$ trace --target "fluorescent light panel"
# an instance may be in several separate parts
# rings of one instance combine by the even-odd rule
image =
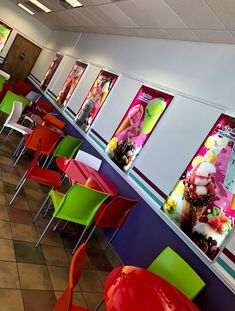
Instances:
[[[25,6],[23,4],[19,3],[17,5],[29,13],[29,14],[33,15],[36,13],[33,12]]]
[[[30,2],[37,6],[45,12],[49,13],[50,12],[52,11],[47,7],[37,0],[29,0]]]
[[[64,0],[73,7],[78,7],[83,6],[83,4],[76,0]]]

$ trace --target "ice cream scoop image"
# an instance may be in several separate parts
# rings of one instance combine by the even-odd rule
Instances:
[[[164,98],[159,97],[159,98],[152,99],[147,105],[145,109],[144,122],[143,120],[142,129],[142,133],[145,134],[149,134],[152,130],[158,119],[164,110],[166,106],[166,102]]]

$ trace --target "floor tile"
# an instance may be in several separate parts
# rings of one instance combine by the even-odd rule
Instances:
[[[88,256],[92,264],[95,268],[95,269],[103,271],[111,271],[113,269],[111,264],[108,260],[104,253],[105,252],[95,252],[87,251]]]
[[[46,266],[40,265],[36,265],[24,263],[17,263],[18,267],[21,285],[21,288],[24,289],[46,290],[52,290],[52,285],[51,283],[49,274]]]
[[[100,280],[103,287],[104,287],[105,283],[107,278],[110,273],[111,272],[100,271],[96,271],[97,275],[98,275],[99,279]]]
[[[50,276],[54,290],[61,291],[63,291],[68,285],[68,281],[69,269],[65,267],[48,266],[48,268]]]
[[[83,270],[79,280],[79,285],[82,291],[91,292],[103,292],[103,287],[101,282],[96,272],[97,271],[87,270]]]
[[[68,266],[69,264],[69,260],[66,252],[64,248],[46,245],[42,245],[42,247],[45,258],[47,265],[56,266]]]
[[[25,308],[24,311],[52,311],[54,308],[56,303],[56,299],[55,295],[53,291],[47,291],[27,290],[22,290],[22,294]]]
[[[78,306],[80,307],[87,308],[87,305],[84,298],[83,294],[80,292],[73,292],[73,304]],[[63,291],[55,291],[55,294],[58,301],[59,297],[63,294]]]
[[[0,193],[0,205],[4,205],[5,207],[6,203],[6,198],[4,193]]]
[[[8,212],[8,208],[4,205],[0,205],[0,218],[1,220],[5,220],[8,221],[9,219]]]
[[[10,225],[8,221],[6,221],[0,220],[0,238],[12,239],[10,238],[12,238]]]
[[[54,232],[50,229],[49,229],[43,238],[40,243],[43,245],[45,244],[46,245],[56,246],[63,247],[63,244],[61,240],[60,235],[56,232]],[[44,228],[36,227],[39,237],[40,236]]]
[[[14,248],[12,240],[4,239],[0,239],[0,260],[7,261],[13,261],[15,262],[16,260]]]
[[[100,303],[103,298],[103,293],[97,293],[83,292],[84,297],[87,305],[90,310],[94,310],[96,306]],[[98,310],[101,311],[106,311],[105,304],[103,303]]]
[[[16,263],[3,261],[0,261],[0,288],[11,288],[16,289],[20,288],[20,284],[18,275]]]
[[[14,245],[15,253],[16,257],[16,261],[19,263],[27,263],[44,265],[46,264],[44,256],[40,245],[36,248],[35,249],[34,243],[25,242],[21,241],[13,241]]]
[[[45,195],[41,190],[37,191],[39,190],[30,189],[27,185],[27,187],[24,187],[24,189],[26,196],[28,200],[34,200],[40,203],[42,203],[45,199],[46,196]],[[32,181],[28,181],[27,184],[31,182]]]
[[[30,212],[29,211],[21,210],[17,208],[9,208],[8,210],[9,220],[14,223],[18,223],[27,225],[31,225],[32,223],[32,216]]]
[[[24,194],[25,193],[21,193],[23,192],[19,193],[9,208],[16,208],[24,210],[30,210],[27,199],[26,198]],[[6,203],[8,205],[13,196],[13,192],[12,194],[5,193]]]
[[[35,227],[22,224],[11,223],[12,232],[12,236],[14,240],[19,240],[27,242],[35,242],[37,238],[37,233],[35,229]]]
[[[0,302],[1,310],[4,311],[25,311],[23,303],[22,295],[20,290],[6,289],[0,289]]]

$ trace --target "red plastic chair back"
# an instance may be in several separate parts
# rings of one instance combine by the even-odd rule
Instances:
[[[42,110],[46,113],[48,113],[52,111],[53,110],[53,106],[50,104],[46,102],[41,99],[39,99],[36,103],[36,107],[37,107],[41,110]]]
[[[17,82],[15,86],[16,90],[15,89],[15,93],[17,93],[17,94],[25,97],[29,92],[31,89],[32,91],[32,86],[24,82],[24,81],[21,80]]]
[[[84,242],[77,250],[74,255],[72,259],[72,261],[70,265],[69,278],[69,285],[63,293],[57,302],[56,306],[55,307],[55,311],[70,311],[71,309],[72,303],[73,289],[77,284],[81,274],[84,265],[85,257],[85,250],[86,246]]]
[[[37,146],[36,151],[32,160],[30,163],[30,164],[25,177],[27,180],[30,177],[31,173],[37,164],[40,156],[41,150],[41,139],[39,138],[37,142]]]
[[[105,203],[100,207],[95,216],[94,219],[95,226],[100,227],[117,228],[121,227],[130,212],[133,207],[138,201],[138,200],[129,199],[121,196],[116,196],[116,197],[109,202],[110,203]]]
[[[13,85],[5,83],[4,82],[3,87],[0,93],[0,103],[1,103],[3,99],[7,92],[8,91],[14,92],[14,88]]]
[[[27,136],[26,135],[25,147],[32,150],[37,151],[37,147],[38,139],[42,140],[41,141],[41,153],[48,156],[52,153],[56,145],[61,137],[61,135],[50,129],[46,127],[41,125],[37,125],[34,129],[31,135]]]
[[[62,130],[64,128],[65,124],[66,123],[56,117],[50,114],[46,114],[43,118],[44,122],[48,125],[56,128]]]

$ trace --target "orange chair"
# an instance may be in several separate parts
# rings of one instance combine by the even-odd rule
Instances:
[[[9,207],[10,206],[20,191],[27,179],[28,180],[34,180],[51,187],[56,190],[60,189],[61,183],[61,177],[60,173],[57,172],[52,170],[43,168],[37,165],[41,151],[41,139],[39,138],[37,142],[37,149],[35,153],[34,157],[30,164],[28,169],[21,179],[16,188],[16,191],[14,195],[9,203]],[[47,201],[49,197],[48,195],[46,201]]]
[[[65,122],[64,122],[51,114],[46,114],[43,118],[43,120],[45,124],[46,125],[54,127],[57,129],[62,130],[65,126]]]
[[[77,250],[73,257],[70,265],[69,278],[69,284],[58,300],[55,307],[54,311],[89,311],[89,310],[72,304],[73,294],[73,290],[77,284],[81,274],[84,265],[85,257],[85,251],[86,245],[83,243]]]
[[[43,166],[45,166],[46,163],[48,158],[49,158],[58,142],[60,140],[61,136],[60,134],[52,130],[51,129],[41,125],[37,125],[34,129],[32,133],[28,135],[24,135],[24,146],[21,150],[19,153],[19,151],[21,147],[17,146],[18,151],[16,150],[14,154],[15,155],[19,154],[13,166],[15,167],[23,153],[28,149],[35,151],[37,150],[37,147],[38,139],[41,139],[41,154],[46,156],[46,159]]]

